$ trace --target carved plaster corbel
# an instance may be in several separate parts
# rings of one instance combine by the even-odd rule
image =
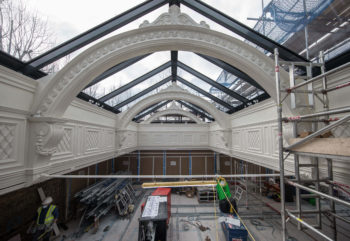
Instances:
[[[218,135],[217,133],[220,142],[221,142],[220,144],[224,146],[226,147],[224,148],[228,148],[228,143],[225,137],[223,132],[218,132]]]
[[[127,134],[126,130],[119,130],[117,135],[119,136],[118,140],[119,138],[118,148],[121,149],[125,146],[125,142],[126,142],[128,136],[127,135]]]
[[[34,122],[34,129],[35,145],[36,153],[40,155],[46,156],[50,156],[54,154],[57,150],[58,145],[62,138],[64,133],[64,129],[62,125],[63,121],[58,119],[53,118],[41,117],[30,118],[30,121]]]

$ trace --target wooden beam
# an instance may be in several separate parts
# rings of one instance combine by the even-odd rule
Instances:
[[[311,153],[320,154],[331,155],[348,156],[350,159],[350,138],[316,138],[312,140],[311,140],[306,143],[296,147],[291,150],[297,152]],[[290,139],[290,144],[293,144],[301,140],[303,138],[294,138]]]

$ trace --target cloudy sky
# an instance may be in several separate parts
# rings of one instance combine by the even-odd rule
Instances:
[[[36,0],[26,0],[25,2],[30,9],[38,12],[40,16],[47,20],[50,27],[56,40],[57,45],[113,17],[141,3],[143,1],[137,0],[120,1],[114,0],[101,0],[97,1],[87,0],[62,0],[58,1]],[[98,97],[123,84],[128,82],[170,60],[170,52],[161,52],[155,53],[111,77],[101,82],[98,86]],[[204,2],[212,6],[251,27],[256,23],[253,21],[248,21],[246,17],[260,17],[262,10],[262,0],[204,0]],[[202,72],[212,79],[216,80],[222,70],[207,62],[194,54],[185,52],[179,52],[179,60],[184,62]],[[168,11],[168,4],[154,11],[106,36],[107,37],[136,28],[145,20],[152,21],[162,13]],[[212,29],[233,35],[233,33],[186,7],[181,5],[181,11],[187,13],[197,22],[204,20],[209,24]],[[128,95],[134,94],[167,76],[171,70],[166,70],[159,74],[130,90]],[[191,82],[201,84],[202,89],[209,90],[210,86],[201,82],[195,77],[184,71],[179,71],[179,75]],[[264,0],[265,7],[271,0]],[[72,54],[73,57],[80,52]]]

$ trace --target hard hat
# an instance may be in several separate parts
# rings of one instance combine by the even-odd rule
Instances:
[[[43,200],[42,205],[48,205],[52,203],[53,201],[52,197],[48,196],[50,197],[46,197],[44,201]]]

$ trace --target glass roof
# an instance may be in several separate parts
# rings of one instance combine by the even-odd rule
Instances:
[[[264,0],[228,1],[202,0],[207,4],[263,34],[275,41],[304,56],[308,55],[317,62],[317,50],[326,50],[326,59],[336,56],[350,48],[350,38],[348,34],[350,7],[350,3],[341,2],[332,0],[306,0],[306,8],[300,4],[304,1],[286,0]],[[125,1],[103,0],[98,2],[77,0],[73,1],[64,0],[58,1],[34,0],[28,0],[24,2],[19,0],[3,0],[0,9],[4,21],[1,25],[2,36],[1,49],[6,51],[25,62],[43,53],[47,50],[59,45],[110,19],[131,9],[144,1]],[[179,86],[213,104],[222,111],[232,113],[237,108],[248,106],[258,101],[265,91],[257,88],[240,78],[194,53],[178,51],[176,73],[178,77],[177,82]],[[171,60],[171,54],[169,50],[152,54],[140,60],[87,88],[83,92],[98,101],[103,105],[109,105],[119,111],[124,111],[142,99],[154,94],[170,85],[171,80],[160,86],[156,84],[173,74],[170,66],[165,67],[157,73],[137,83],[133,82],[143,78],[146,74]],[[33,16],[37,17],[43,29],[45,38],[40,47],[33,49],[25,49],[21,52],[13,51],[20,48],[9,44],[10,38],[10,22],[16,19],[6,18],[11,12],[15,14],[18,6],[25,8],[28,19]],[[168,3],[161,7],[146,14],[105,35],[47,66],[38,68],[47,72],[56,72],[75,56],[96,43],[119,33],[138,28],[141,23],[145,20],[153,21],[161,14],[168,11]],[[181,3],[181,11],[187,14],[197,22],[205,20],[212,30],[219,31],[247,42],[252,45],[256,45]],[[305,40],[305,26],[308,27],[309,50],[302,44]],[[122,91],[118,88],[133,83],[128,89]],[[190,83],[192,87],[183,84],[181,79]],[[326,41],[331,37],[334,41],[330,46],[330,41]],[[183,107],[183,109],[196,108],[187,103],[191,108]],[[212,81],[221,84],[215,86]],[[166,108],[170,103],[160,108]],[[258,48],[268,54],[266,50]],[[202,89],[206,94],[200,93]]]

